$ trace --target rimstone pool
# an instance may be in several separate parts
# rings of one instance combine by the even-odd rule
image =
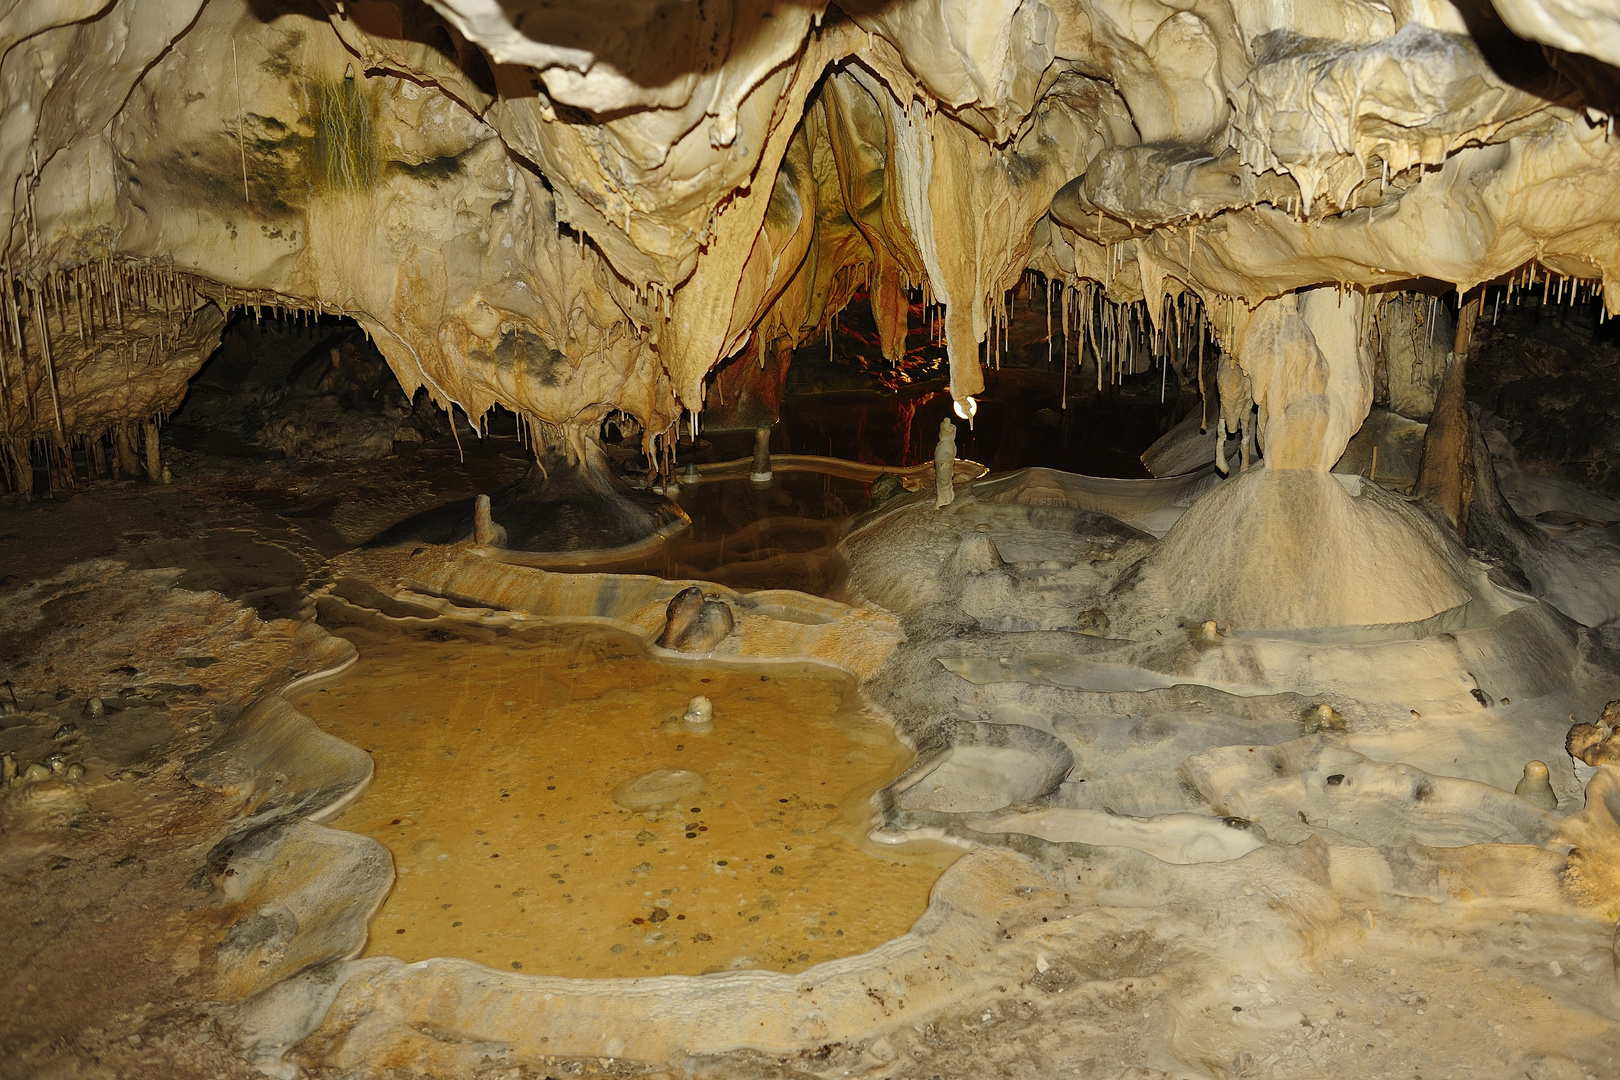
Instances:
[[[906,932],[927,906],[931,886],[954,852],[880,849],[864,838],[873,821],[869,796],[908,766],[910,755],[885,722],[865,707],[851,679],[828,669],[797,664],[727,665],[649,659],[635,637],[607,627],[554,626],[475,641],[437,631],[344,626],[362,659],[340,679],[298,699],[295,705],[329,732],[367,750],[375,762],[374,783],[334,824],[376,838],[391,850],[398,878],[372,923],[366,953],[417,960],[454,955],[525,973],[596,977],[695,974],[742,968],[798,971],[829,959],[857,954]],[[701,777],[701,787],[651,809],[627,809],[614,801],[615,789],[658,787],[657,770],[683,770]],[[701,694],[713,703],[712,729],[704,732],[683,720],[690,699]]]

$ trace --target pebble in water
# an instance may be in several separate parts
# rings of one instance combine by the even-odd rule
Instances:
[[[712,703],[706,696],[696,696],[691,699],[683,716],[683,720],[691,732],[701,734],[707,733],[713,730],[713,708]]]
[[[661,768],[620,784],[613,789],[611,796],[614,803],[628,810],[642,810],[673,805],[702,789],[704,785],[703,777],[698,773],[684,769]]]

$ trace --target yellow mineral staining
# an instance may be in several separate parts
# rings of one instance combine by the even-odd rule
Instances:
[[[377,767],[373,786],[334,824],[378,838],[393,852],[398,877],[393,891],[372,923],[368,952],[417,960],[449,954],[528,973],[592,976],[687,974],[750,967],[790,971],[864,951],[906,932],[926,907],[931,885],[950,856],[907,851],[904,862],[866,843],[872,793],[905,766],[908,756],[886,724],[863,710],[854,684],[823,669],[653,662],[631,637],[600,628],[568,627],[485,643],[347,628],[363,658],[339,683],[301,698],[296,705],[328,731],[370,751]],[[615,804],[614,789],[648,788],[655,770],[703,785],[674,806],[638,811]],[[712,732],[695,732],[683,716],[698,695],[712,702]]]

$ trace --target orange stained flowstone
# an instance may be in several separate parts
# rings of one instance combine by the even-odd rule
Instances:
[[[906,848],[904,856],[864,839],[872,823],[871,794],[902,772],[911,757],[887,724],[864,706],[853,680],[821,667],[651,660],[632,635],[585,625],[530,630],[478,641],[431,631],[344,626],[362,659],[335,681],[295,701],[323,729],[367,750],[376,764],[373,784],[334,825],[375,837],[393,852],[397,884],[372,922],[366,955],[463,957],[526,973],[592,977],[697,974],[744,967],[792,971],[866,950],[906,932],[926,908],[931,887],[955,852]],[[614,788],[663,768],[696,772],[704,786],[670,806],[634,811],[614,804]],[[683,718],[690,700],[701,694],[713,702],[712,730],[700,734]]]

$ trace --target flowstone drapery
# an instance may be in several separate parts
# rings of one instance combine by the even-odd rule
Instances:
[[[920,301],[949,353],[953,397],[981,392],[980,358],[993,359],[1008,290],[1032,266],[1063,287],[1061,313],[1085,336],[1071,289],[1098,283],[1112,300],[1145,300],[1154,331],[1162,334],[1168,297],[1196,294],[1207,326],[1232,350],[1224,325],[1295,289],[1424,281],[1460,288],[1558,274],[1597,288],[1619,267],[1620,186],[1602,83],[1591,58],[1554,52],[1550,62],[1508,28],[1602,57],[1606,37],[1562,8],[1506,4],[1503,17],[1440,6],[1221,4],[1189,10],[1076,2],[854,4],[824,10],[751,4],[723,14],[676,3],[627,4],[585,24],[568,13],[455,0],[296,6],[63,1],[8,12],[0,182],[9,200],[3,402],[13,482],[36,439],[63,445],[172,408],[172,394],[133,393],[111,418],[79,401],[137,353],[177,385],[198,361],[180,334],[105,317],[131,294],[188,325],[203,304],[348,312],[374,337],[403,385],[478,419],[495,404],[519,413],[549,445],[577,448],[615,408],[637,416],[649,447],[706,406],[706,375],[740,350],[816,341],[859,287],[866,288],[889,359],[898,359],[911,304]]]

